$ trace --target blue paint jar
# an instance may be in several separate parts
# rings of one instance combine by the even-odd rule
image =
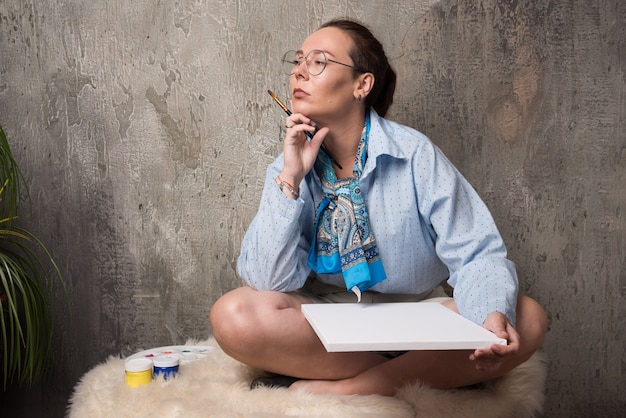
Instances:
[[[158,376],[162,376],[164,380],[169,380],[167,379],[173,378],[177,375],[179,368],[179,357],[175,355],[161,355],[153,358],[153,373],[155,380]]]

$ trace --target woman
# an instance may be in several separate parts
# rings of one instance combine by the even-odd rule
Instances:
[[[462,387],[497,378],[528,359],[541,345],[547,328],[545,311],[533,300],[519,295],[514,263],[506,259],[506,249],[485,205],[466,181],[436,147],[421,133],[382,118],[390,106],[395,87],[395,75],[381,45],[367,28],[351,20],[333,20],[306,38],[299,50],[286,54],[282,61],[289,67],[292,114],[287,117],[283,152],[268,169],[259,210],[243,240],[237,271],[248,285],[229,292],[216,302],[210,314],[213,334],[225,353],[246,364],[275,374],[254,383],[285,386],[320,393],[393,395],[401,386],[420,381],[441,389]],[[300,311],[301,304],[367,301],[417,301],[441,295],[438,286],[445,278],[454,289],[454,298],[445,298],[443,304],[507,340],[509,344],[471,351],[436,351],[328,353]]]

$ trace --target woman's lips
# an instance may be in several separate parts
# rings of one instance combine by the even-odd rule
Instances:
[[[309,95],[306,92],[301,89],[294,89],[292,95],[293,98],[301,98]]]

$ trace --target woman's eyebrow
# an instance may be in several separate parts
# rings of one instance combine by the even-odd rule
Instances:
[[[329,55],[333,57],[336,57],[333,53],[323,49],[315,48],[311,50],[310,49],[309,53],[312,51],[320,51],[327,55]],[[300,49],[296,51],[295,50],[296,54],[304,55],[304,54],[303,50]]]

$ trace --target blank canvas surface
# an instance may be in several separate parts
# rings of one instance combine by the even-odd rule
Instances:
[[[497,337],[492,333],[438,303],[430,302],[408,302],[406,303],[370,303],[303,304],[301,308],[304,315],[326,348],[328,352],[367,351],[433,350],[486,348],[494,344],[506,344],[506,340]]]

